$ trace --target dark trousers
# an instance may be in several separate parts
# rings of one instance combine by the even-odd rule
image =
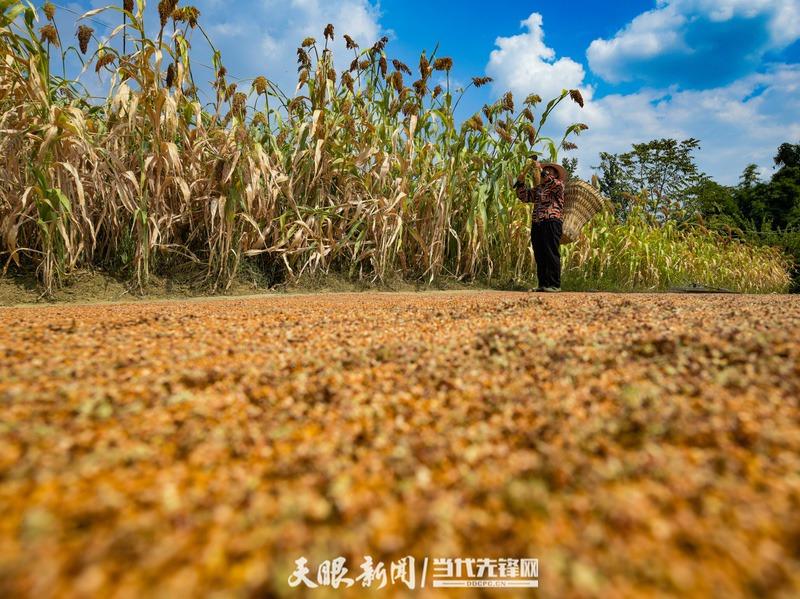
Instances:
[[[562,220],[550,219],[537,223],[533,223],[531,231],[531,237],[537,269],[538,286],[543,287],[550,287],[561,288],[561,275],[560,242],[562,235]]]

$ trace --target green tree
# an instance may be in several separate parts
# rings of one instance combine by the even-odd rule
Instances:
[[[624,222],[631,208],[633,189],[622,166],[619,155],[605,152],[600,152],[601,164],[593,169],[600,171],[599,179],[601,192],[612,201],[617,217]]]
[[[744,170],[740,178],[739,189],[743,188],[748,189],[753,187],[757,184],[761,182],[758,170],[758,166],[755,164],[749,164]]]
[[[561,164],[565,169],[570,177],[575,176],[578,166],[578,158],[576,157],[574,158],[564,157]]]
[[[800,143],[796,144],[783,143],[779,148],[774,160],[775,164],[781,168],[773,177],[770,185],[769,200],[771,209],[783,218],[779,221],[785,229],[800,230]]]
[[[735,229],[743,230],[748,228],[746,220],[742,214],[736,198],[736,188],[722,185],[704,176],[693,189],[687,190],[687,205],[693,213],[701,213],[707,225],[713,228],[722,230]]]
[[[751,241],[782,248],[794,261],[793,280],[793,292],[800,292],[800,144],[783,143],[778,149],[773,161],[779,168],[768,183],[760,180],[755,165],[749,165],[743,173],[734,194],[737,206]]]
[[[785,168],[800,167],[800,144],[794,144],[784,143],[779,147],[778,152],[774,158],[775,165]]]
[[[645,198],[645,207],[648,212],[660,220],[685,217],[689,206],[690,192],[702,182],[703,176],[695,163],[693,154],[701,145],[697,139],[691,138],[679,142],[674,139],[659,139],[639,144],[633,144],[631,151],[618,155],[601,153],[601,165],[595,168],[601,172],[601,190],[614,201],[622,217],[629,211],[629,196],[642,194]]]
[[[779,148],[774,161],[780,168],[767,183],[759,180],[754,165],[749,165],[741,176],[736,198],[741,214],[750,223],[752,228],[759,231],[767,231],[776,230],[780,231],[800,229],[800,144],[783,143]]]

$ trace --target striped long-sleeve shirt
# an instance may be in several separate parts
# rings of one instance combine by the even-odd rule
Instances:
[[[517,198],[521,201],[533,204],[533,214],[532,219],[534,223],[552,219],[563,220],[564,194],[564,186],[563,182],[557,179],[553,179],[550,183],[543,183],[531,189],[525,186],[518,186],[516,189]]]

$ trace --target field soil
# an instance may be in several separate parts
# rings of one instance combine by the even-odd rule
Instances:
[[[558,294],[448,292],[416,294],[359,293],[126,304],[3,308],[0,320],[0,596],[242,596],[302,596],[304,587],[288,586],[297,558],[306,557],[312,581],[322,561],[345,556],[349,578],[357,578],[367,555],[387,566],[408,555],[416,558],[417,586],[425,558],[539,558],[539,596],[798,596],[800,585],[800,296],[766,296]],[[426,588],[411,592],[397,579],[375,595],[437,596],[428,567]],[[314,596],[359,596],[365,590],[358,581],[352,588],[317,589]],[[530,591],[473,591],[458,596],[530,596]]]
[[[41,286],[35,276],[30,274],[24,275],[0,277],[0,306],[8,306],[34,304],[122,302],[136,302],[152,300],[179,299],[187,300],[205,297],[234,296],[248,295],[265,291],[264,280],[248,280],[246,276],[239,277],[228,290],[215,294],[209,288],[187,280],[188,277],[162,277],[152,276],[148,285],[143,289],[137,289],[129,282],[101,271],[91,271],[85,270],[72,273],[61,287],[55,289],[51,297],[44,296]]]
[[[216,298],[292,294],[361,292],[365,291],[402,292],[441,290],[458,291],[488,289],[487,285],[479,283],[469,284],[452,279],[437,280],[433,285],[408,282],[397,278],[384,281],[380,283],[354,282],[335,274],[305,276],[294,282],[286,282],[271,285],[263,276],[253,272],[240,273],[229,288],[215,291],[202,282],[202,274],[190,273],[194,276],[178,276],[174,273],[167,277],[151,276],[148,284],[142,289],[137,288],[130,282],[105,272],[84,270],[72,273],[61,287],[56,288],[51,296],[47,297],[33,274],[0,277],[0,307],[6,306],[88,303],[132,303],[180,299],[188,301]],[[521,284],[507,283],[493,288],[520,290]]]

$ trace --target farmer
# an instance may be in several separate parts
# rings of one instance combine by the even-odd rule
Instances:
[[[518,199],[527,203],[533,203],[531,238],[537,269],[538,286],[537,291],[559,292],[561,285],[560,241],[562,236],[562,229],[564,198],[564,183],[567,177],[566,170],[561,165],[554,163],[540,163],[536,161],[533,167],[542,171],[541,183],[532,189],[519,180],[514,184]]]

